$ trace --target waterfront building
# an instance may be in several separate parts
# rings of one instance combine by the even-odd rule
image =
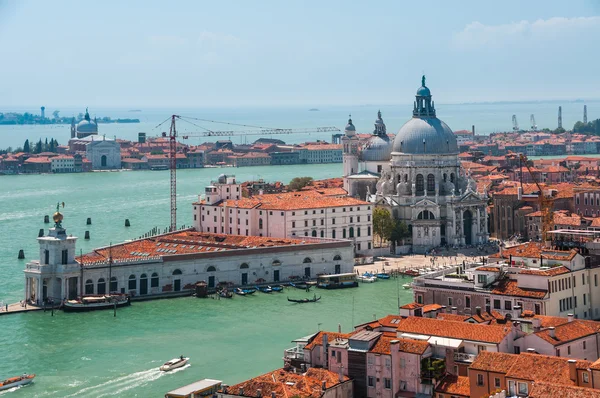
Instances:
[[[22,169],[24,173],[49,173],[51,170],[51,162],[50,158],[43,156],[33,156],[24,160]]]
[[[439,246],[448,244],[458,246],[486,243],[488,239],[487,214],[487,193],[477,192],[475,182],[461,169],[457,141],[451,129],[437,117],[430,90],[425,85],[425,77],[417,92],[412,118],[402,126],[392,142],[388,137],[379,111],[373,135],[357,154],[350,122],[343,140],[346,159],[344,173],[349,195],[356,196],[366,192],[365,199],[375,205],[389,209],[394,218],[407,224],[411,233],[409,241],[413,251],[422,253]],[[357,160],[363,163],[362,170],[348,175],[357,165]],[[373,188],[374,174],[378,178]]]
[[[50,158],[51,164],[51,171],[55,173],[71,172],[75,172],[75,160],[73,156],[61,155]]]
[[[297,239],[228,235],[185,230],[100,248],[81,256],[76,255],[76,237],[70,236],[62,226],[62,214],[57,211],[53,216],[55,224],[46,236],[38,238],[41,259],[27,263],[25,270],[25,298],[31,302],[40,304],[50,298],[58,301],[65,298],[72,299],[82,294],[104,294],[108,292],[119,292],[137,296],[180,294],[191,293],[197,282],[206,281],[210,289],[220,284],[246,285],[264,282],[280,282],[305,277],[314,277],[322,273],[353,272],[353,242],[345,240],[321,239],[304,237]]]
[[[336,163],[342,163],[342,146],[338,144],[331,144],[324,142],[310,142],[308,143],[293,147],[292,151],[299,153],[299,162],[309,164]]]
[[[198,202],[194,203],[194,227],[199,231],[239,235],[290,238],[300,238],[305,237],[337,239],[348,239],[355,244],[356,253],[365,256],[372,255],[372,204],[348,196],[345,190],[338,188],[311,189],[275,194],[261,194],[246,198],[242,196],[241,184],[236,181],[235,176],[228,176],[224,174],[205,188],[204,197],[200,196]]]
[[[227,157],[227,163],[235,167],[261,166],[270,165],[271,163],[271,158],[268,153],[254,152],[247,152],[249,153],[237,154],[233,154]]]
[[[120,145],[117,141],[104,136],[92,135],[88,135],[80,140],[88,143],[85,145],[86,151],[86,158],[91,162],[93,170],[112,169],[121,169],[121,156]]]
[[[75,118],[72,119],[71,126],[71,139],[77,138],[78,139],[87,137],[91,135],[98,135],[98,126],[96,118],[93,120],[91,119],[87,108],[83,119],[79,123],[75,124]]]

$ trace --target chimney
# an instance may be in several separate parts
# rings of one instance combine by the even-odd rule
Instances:
[[[568,315],[568,322],[572,322],[574,319],[574,314],[570,313]]]
[[[569,375],[571,380],[575,382],[577,382],[577,369],[576,367],[577,361],[573,359],[569,360],[568,359],[569,369]]]
[[[522,310],[521,306],[514,306],[513,309],[513,318],[520,318],[521,316]]]
[[[527,353],[532,354],[536,354],[536,352],[534,348],[527,348]]]
[[[240,396],[244,396],[244,388],[242,387],[239,388],[239,393],[238,393]]]
[[[556,337],[555,334],[555,327],[549,327],[548,330],[549,330],[549,334],[551,338],[555,338]]]
[[[457,315],[457,307],[452,307],[452,314]]]
[[[222,388],[221,386],[223,393],[227,393],[228,391],[228,385],[226,384],[222,384]]]
[[[262,389],[257,389],[257,392],[256,396],[257,398],[261,398],[262,396]]]
[[[441,310],[440,312],[442,313],[446,313],[447,311],[447,307],[444,305],[441,306]]]
[[[481,307],[479,306],[476,307],[476,312],[477,316],[481,317]]]
[[[536,332],[540,330],[541,324],[541,320],[538,318],[533,318],[532,321],[532,325],[534,332]]]
[[[322,387],[321,385],[322,391],[326,391],[327,387],[326,386],[326,382],[324,379],[322,382]]]
[[[273,390],[271,393],[271,398],[276,398],[276,394]]]

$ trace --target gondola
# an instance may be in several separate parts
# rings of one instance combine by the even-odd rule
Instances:
[[[311,286],[306,284],[306,283],[295,284],[291,282],[290,281],[290,286],[291,286],[295,288],[303,290],[307,290],[310,289]]]
[[[263,287],[255,286],[255,289],[260,291],[264,293],[270,293],[274,290],[269,287]]]
[[[322,296],[316,297],[316,294],[313,299],[307,299],[309,298],[301,299],[290,299],[289,297],[286,299],[290,302],[299,303],[303,303],[316,302],[320,300]]]
[[[222,290],[218,293],[221,298],[226,298],[230,299],[233,298],[233,293],[230,292],[226,290]]]
[[[277,285],[275,286],[268,286],[269,289],[270,287],[272,291],[277,292],[281,292],[283,291],[283,287],[281,286],[277,286]]]
[[[234,291],[234,293],[238,295],[245,296],[248,294],[242,290],[243,289],[237,288]]]

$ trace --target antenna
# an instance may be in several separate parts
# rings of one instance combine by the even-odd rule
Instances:
[[[587,105],[584,105],[583,119],[583,123],[586,124],[587,124]]]
[[[558,128],[561,129],[562,127],[562,108],[563,107],[559,106],[558,111]]]

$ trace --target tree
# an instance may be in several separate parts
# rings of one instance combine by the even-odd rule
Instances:
[[[45,142],[43,148],[43,150],[44,152],[49,151],[49,145],[47,137],[46,136]]]
[[[42,152],[43,152],[42,147],[42,142],[41,137],[38,142],[37,142],[35,146],[34,153],[38,154]]]
[[[59,110],[55,110],[53,113],[54,120],[55,119],[59,119],[59,112],[60,112]]]
[[[28,139],[25,140],[27,141],[25,141],[23,149],[25,153],[30,153],[30,144]]]
[[[298,191],[311,183],[313,179],[312,177],[294,177],[290,182],[287,189],[291,190]]]
[[[380,248],[383,244],[383,240],[389,241],[393,230],[395,225],[395,222],[391,214],[386,208],[376,207],[373,211],[373,231],[380,239]]]
[[[405,222],[399,220],[395,220],[395,224],[393,229],[391,233],[390,240],[395,243],[397,244],[399,243],[410,236],[409,228]]]

